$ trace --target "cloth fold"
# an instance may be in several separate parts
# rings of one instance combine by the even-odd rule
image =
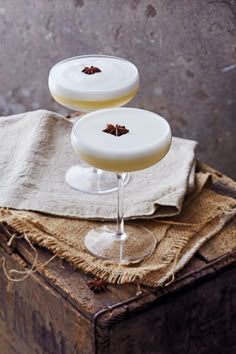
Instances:
[[[39,110],[0,118],[0,139],[1,143],[0,158],[0,206],[17,209],[36,211],[66,217],[76,217],[90,219],[116,219],[117,207],[117,193],[113,192],[105,195],[93,195],[80,192],[73,189],[65,183],[65,174],[68,168],[81,162],[72,149],[70,142],[70,136],[73,122],[60,115],[46,110]],[[145,218],[176,215],[180,212],[185,196],[194,189],[195,163],[195,150],[197,142],[178,138],[173,138],[171,149],[165,158],[159,163],[148,169],[132,173],[130,181],[125,188],[124,199],[124,217],[129,218]]]

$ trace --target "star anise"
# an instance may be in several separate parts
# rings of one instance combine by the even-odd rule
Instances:
[[[125,126],[117,125],[119,124],[113,125],[111,124],[107,124],[107,128],[102,131],[116,136],[120,136],[128,133],[129,131]]]
[[[100,293],[105,291],[106,290],[106,286],[104,281],[100,279],[95,278],[94,280],[87,282],[87,284],[89,288],[90,289],[95,293]]]
[[[81,71],[84,72],[86,74],[90,75],[96,73],[101,72],[101,71],[98,67],[90,66],[91,67],[86,67]]]

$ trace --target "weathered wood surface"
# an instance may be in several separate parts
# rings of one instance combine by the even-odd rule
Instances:
[[[178,293],[174,296],[170,294],[160,299],[155,301],[150,309],[145,311],[140,317],[135,313],[132,321],[131,313],[127,321],[119,322],[112,327],[112,339],[109,344],[109,349],[106,353],[128,353],[153,353],[158,354],[169,353],[173,354],[186,353],[217,354],[236,353],[236,347],[235,337],[236,333],[235,319],[236,311],[235,303],[236,289],[236,275],[235,270],[225,272],[224,277],[215,278],[191,288],[185,289]],[[120,343],[119,348],[116,343]],[[138,338],[137,342],[134,338]]]
[[[20,347],[19,353],[40,354],[106,353],[154,353],[158,354],[179,353],[209,353],[209,348],[215,349],[211,353],[233,353],[236,348],[235,334],[236,304],[236,254],[231,253],[231,259],[227,256],[214,264],[206,264],[195,257],[181,273],[174,283],[163,289],[152,289],[145,288],[141,295],[136,296],[136,287],[130,286],[109,286],[107,293],[96,295],[88,289],[85,282],[89,277],[80,272],[73,272],[69,265],[56,271],[60,265],[56,259],[47,271],[54,277],[58,275],[59,282],[55,285],[46,274],[42,275],[35,274],[23,283],[9,284],[1,273],[0,279],[1,289],[0,303],[1,307],[0,318],[1,342],[0,349],[4,344],[4,354],[16,354]],[[7,258],[7,264],[9,268],[22,267],[28,266],[18,254],[7,255],[1,248],[0,254]],[[64,284],[59,292],[60,282]],[[62,282],[65,276],[68,282]],[[228,351],[222,352],[222,347]],[[218,265],[217,271],[213,268]],[[77,286],[76,282],[83,285]],[[79,289],[83,289],[82,295]]]
[[[22,283],[11,283],[6,280],[4,273],[0,271],[0,354],[7,354],[75,354],[127,354],[173,354],[177,353],[196,354],[236,354],[236,263],[235,222],[231,221],[221,233],[204,245],[184,269],[179,272],[174,282],[169,287],[152,289],[146,287],[138,294],[136,285],[108,285],[105,293],[95,294],[87,287],[87,282],[92,276],[74,269],[67,263],[56,258],[46,268],[42,268]],[[6,245],[6,231],[0,229],[0,257],[6,257],[7,268],[25,268],[33,263],[32,251],[24,241],[16,241],[14,250]],[[46,249],[38,248],[39,261],[42,265],[52,256]],[[216,187],[222,193],[232,193],[232,188],[217,183]]]
[[[222,231],[218,233],[215,237],[210,240],[204,245],[203,245],[199,251],[199,254],[203,257],[206,262],[209,262],[222,256],[227,253],[233,252],[236,248],[236,219],[234,218],[233,220],[226,225]]]
[[[93,350],[93,333],[91,321],[84,316],[75,308],[65,301],[59,293],[43,279],[37,274],[32,274],[27,280],[17,283],[8,282],[3,273],[1,271],[0,277],[0,354],[34,354],[62,354],[69,353],[71,354],[84,353],[92,354]],[[17,253],[7,254],[0,246],[0,258],[5,257],[8,268],[22,270],[29,265]]]

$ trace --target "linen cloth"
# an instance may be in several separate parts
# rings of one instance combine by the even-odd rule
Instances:
[[[116,219],[117,207],[117,192],[101,195],[87,194],[73,189],[65,183],[65,174],[68,168],[81,162],[73,151],[70,141],[70,136],[73,123],[61,115],[45,110],[39,110],[0,118],[0,206],[17,209],[43,212],[49,214],[67,217],[76,217],[90,219]],[[197,144],[195,141],[173,138],[171,149],[167,155],[162,161],[150,168],[132,173],[130,182],[125,186],[124,199],[124,217],[129,218],[145,218],[176,215],[181,211],[182,204],[186,194],[194,189],[194,183],[195,149]]]

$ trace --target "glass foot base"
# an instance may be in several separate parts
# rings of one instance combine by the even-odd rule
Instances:
[[[111,225],[106,225],[90,230],[86,236],[84,242],[86,247],[90,253],[97,257],[119,263],[126,263],[130,262],[139,261],[151,254],[154,250],[156,245],[156,240],[150,231],[144,227],[134,224],[126,225],[125,229],[125,233],[121,236],[117,236],[115,232],[115,224]]]
[[[80,191],[91,194],[103,194],[112,192],[118,190],[117,183],[117,178],[115,173],[96,169],[88,165],[84,165],[80,164],[82,165],[77,165],[73,166],[66,172],[65,179],[67,184],[73,188]],[[126,173],[124,176],[124,183],[125,185],[129,182],[130,174]]]

